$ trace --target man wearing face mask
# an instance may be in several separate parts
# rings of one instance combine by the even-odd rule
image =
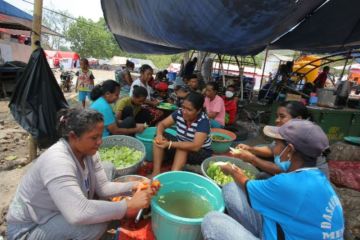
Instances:
[[[240,168],[230,164],[220,166],[223,172],[233,177],[236,182],[223,186],[223,195],[228,212],[230,216],[217,212],[212,212],[206,215],[201,226],[204,239],[220,240],[241,239],[324,239],[343,239],[344,225],[343,210],[339,199],[325,175],[316,166],[316,158],[330,145],[327,137],[320,127],[309,121],[294,119],[280,127],[265,126],[264,134],[274,139],[276,143],[274,150],[275,162],[285,172],[265,180],[249,180]]]
[[[226,114],[225,119],[225,124],[227,125],[231,125],[235,122],[237,114],[237,101],[235,98],[235,92],[236,90],[234,86],[231,85],[227,87],[225,94],[224,101]]]

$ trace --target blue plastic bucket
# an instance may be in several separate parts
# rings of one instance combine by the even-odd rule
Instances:
[[[150,127],[148,128],[147,128],[141,133],[136,134],[135,137],[143,143],[145,147],[146,153],[145,160],[148,161],[153,161],[153,140],[156,134],[157,128],[155,127]],[[176,130],[170,129],[166,129],[165,132],[175,136],[177,135]]]
[[[170,192],[179,191],[189,191],[200,195],[206,198],[212,205],[213,211],[224,212],[224,202],[221,190],[214,182],[200,175],[193,173],[182,171],[173,171],[171,172],[167,172],[159,175],[154,178],[160,181],[162,185],[157,195],[153,198],[151,203],[152,213],[152,228],[157,240],[198,240],[202,239],[201,228],[201,224],[204,218],[183,218],[170,213],[160,207],[157,203],[157,197]]]

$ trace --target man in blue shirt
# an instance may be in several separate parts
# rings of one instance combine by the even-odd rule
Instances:
[[[329,145],[328,139],[320,127],[309,121],[295,119],[290,121],[281,127],[275,127],[265,126],[264,134],[275,139],[276,144],[274,150],[274,161],[284,172],[266,180],[249,180],[240,168],[229,164],[221,167],[223,172],[232,176],[236,182],[226,185],[223,189],[225,203],[230,216],[220,213],[209,213],[204,219],[202,225],[203,239],[219,239],[223,240],[236,239],[343,239],[344,226],[343,211],[339,199],[324,174],[315,167],[316,159]]]

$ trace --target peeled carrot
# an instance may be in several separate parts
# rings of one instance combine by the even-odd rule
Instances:
[[[148,183],[141,183],[138,188],[140,188],[140,190],[146,190],[148,187]]]
[[[151,186],[157,188],[161,186],[161,185],[160,181],[156,180],[152,182]]]
[[[113,197],[111,201],[113,202],[117,202],[121,201],[122,197],[120,196],[116,197]]]
[[[151,186],[152,187],[157,188],[161,186],[161,185],[160,181],[156,180],[154,181],[152,181]],[[147,183],[141,183],[140,187],[139,185],[140,190],[146,190],[149,186],[149,184]]]

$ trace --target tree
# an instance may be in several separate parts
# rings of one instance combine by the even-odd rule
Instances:
[[[79,53],[83,57],[108,58],[115,56],[122,56],[131,58],[135,58],[152,60],[155,65],[156,66],[161,69],[167,68],[171,62],[179,62],[182,58],[182,54],[170,55],[156,55],[134,54],[123,52],[119,47],[114,37],[107,27],[104,19],[100,17],[99,21],[95,22],[93,20],[80,17],[72,23],[71,23],[65,34],[66,38],[70,43],[71,49]]]
[[[107,28],[106,24],[103,18],[101,18],[96,22],[90,19],[86,19],[80,16],[78,19],[71,24],[65,34],[66,38],[70,43],[71,49],[79,53],[83,57],[107,58],[111,58],[113,56],[122,54],[122,52],[118,46],[112,34]]]
[[[73,21],[72,17],[69,12],[59,10],[58,13],[51,11],[45,10],[43,14],[43,25],[56,32],[60,34],[60,35],[64,35],[66,32],[68,28]],[[58,50],[70,50],[69,45],[65,38],[62,36],[43,35],[42,41],[42,45],[46,48]]]

